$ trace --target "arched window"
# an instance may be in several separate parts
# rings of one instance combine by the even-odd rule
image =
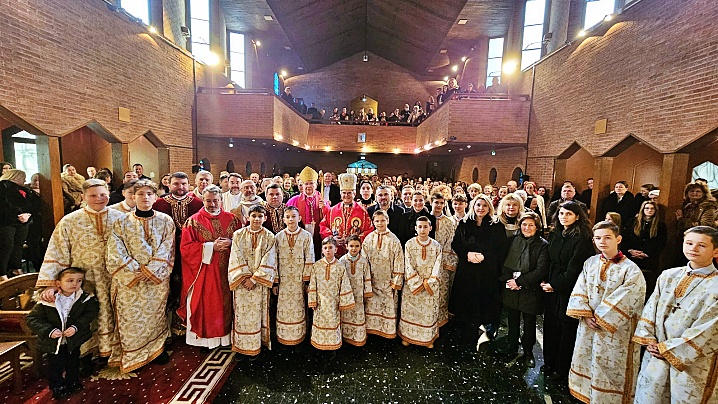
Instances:
[[[491,168],[490,172],[489,173],[489,182],[491,185],[495,185],[497,180],[497,172],[496,168]]]
[[[235,166],[233,160],[228,160],[226,164],[226,171],[230,172],[231,173],[235,172]]]
[[[264,162],[261,162],[260,167],[260,176],[265,177],[266,167]]]
[[[202,158],[199,163],[200,167],[202,170],[211,171],[211,167],[210,162],[208,158]]]
[[[246,174],[246,176],[249,176],[252,172],[252,165],[251,161],[247,161],[245,168]]]
[[[478,181],[479,173],[477,166],[476,168],[475,166],[472,172],[472,182],[475,183]]]
[[[707,161],[693,168],[692,173],[692,181],[698,178],[702,178],[707,180],[709,189],[713,189],[718,188],[718,165],[717,165],[710,161]]]
[[[517,182],[517,184],[520,184],[520,182],[523,172],[521,168],[519,167],[517,167],[513,170],[511,179]]]

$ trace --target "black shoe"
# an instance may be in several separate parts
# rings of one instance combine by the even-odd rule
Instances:
[[[535,361],[534,355],[532,354],[524,354],[522,357],[525,364],[528,368],[533,368],[536,366]]]
[[[211,351],[212,350],[207,347],[200,347],[199,352],[200,350],[200,354],[209,354]]]
[[[54,399],[58,400],[64,398],[68,396],[68,392],[64,386],[63,386],[51,389],[53,396]]]
[[[89,377],[94,373],[95,369],[95,365],[92,359],[92,355],[88,355],[81,358],[80,361],[80,369],[79,374],[80,378],[85,378]]]
[[[101,368],[102,368],[106,367],[108,363],[109,357],[98,357],[96,360],[97,365]]]
[[[170,358],[166,351],[163,351],[160,355],[153,360],[153,362],[162,366],[169,364]]]
[[[67,395],[68,396],[73,394],[83,389],[84,387],[79,381],[74,383],[70,384],[65,387]]]

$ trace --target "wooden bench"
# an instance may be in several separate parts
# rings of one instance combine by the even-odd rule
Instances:
[[[38,378],[41,372],[42,354],[38,352],[37,342],[37,338],[27,325],[26,318],[35,303],[31,298],[36,289],[35,285],[37,281],[38,273],[32,273],[14,277],[6,281],[0,283],[0,342],[26,342],[26,346],[33,361],[33,372]]]
[[[14,386],[14,393],[20,393],[22,389],[22,380],[20,360],[20,355],[21,351],[19,348],[26,343],[23,341],[18,341],[14,342],[0,342],[0,363],[6,361],[10,361],[13,372]]]

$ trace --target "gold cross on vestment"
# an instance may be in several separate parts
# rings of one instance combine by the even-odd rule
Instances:
[[[605,289],[604,287],[600,285],[596,285],[597,293],[602,294]]]
[[[681,303],[676,303],[676,305],[672,306],[671,311],[671,313],[675,313],[677,310],[681,309],[680,304]]]

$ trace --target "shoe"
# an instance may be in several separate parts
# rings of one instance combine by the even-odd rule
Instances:
[[[533,368],[536,366],[535,361],[534,355],[532,354],[524,354],[522,357],[525,364],[528,368]]]
[[[95,365],[92,359],[92,355],[88,355],[80,358],[80,369],[79,374],[80,378],[85,378],[89,377],[94,374],[95,370]]]
[[[408,342],[404,340],[401,341],[401,342],[403,346],[408,347],[410,345],[409,342]]]
[[[497,349],[497,352],[504,355],[516,355],[518,352],[518,347],[510,346],[511,345],[507,345]]]
[[[67,397],[68,396],[76,393],[84,388],[84,387],[79,381],[74,383],[73,383],[65,387]]]
[[[199,352],[200,350],[200,354],[209,354],[211,351],[212,350],[207,347],[200,347]]]
[[[170,358],[166,351],[163,351],[162,353],[153,360],[153,362],[162,366],[169,364]]]
[[[52,393],[54,399],[58,400],[64,398],[68,396],[68,392],[64,386],[63,386],[51,389]]]
[[[431,345],[430,343],[427,347],[427,348],[432,349],[434,348],[433,342]]]
[[[247,358],[245,355],[241,354],[235,352],[234,355],[234,361],[237,362],[242,362]]]

